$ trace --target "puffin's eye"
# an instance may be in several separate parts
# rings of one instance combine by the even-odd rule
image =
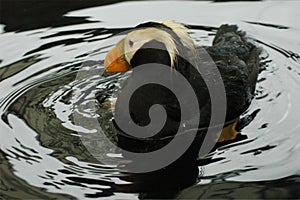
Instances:
[[[134,43],[133,41],[129,40],[129,46],[132,47]]]

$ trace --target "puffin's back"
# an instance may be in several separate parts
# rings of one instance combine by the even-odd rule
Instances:
[[[239,31],[237,25],[229,25],[225,24],[225,25],[220,26],[213,41],[213,46],[209,47],[206,47],[206,50],[214,61],[220,72],[225,86],[227,101],[227,110],[226,121],[232,120],[239,117],[249,106],[252,99],[254,97],[255,87],[259,70],[259,57],[260,49],[252,43],[251,43],[249,38],[247,38],[245,32]]]

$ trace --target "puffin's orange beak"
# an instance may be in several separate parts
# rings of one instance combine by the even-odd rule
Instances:
[[[110,50],[107,54],[105,59],[104,62],[105,71],[108,72],[125,72],[131,69],[131,67],[125,58],[125,55],[120,52],[120,48],[119,45],[121,44],[118,44]]]

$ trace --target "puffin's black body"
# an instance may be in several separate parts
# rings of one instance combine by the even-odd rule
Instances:
[[[238,31],[238,27],[234,25],[222,25],[218,30],[214,39],[212,46],[196,49],[196,54],[193,49],[188,48],[182,43],[181,39],[172,28],[160,23],[152,22],[137,25],[137,29],[158,28],[167,32],[174,40],[178,50],[178,54],[173,67],[187,79],[193,88],[197,97],[201,113],[200,118],[200,124],[198,128],[208,127],[211,117],[211,103],[209,91],[203,77],[210,78],[217,77],[209,68],[204,70],[204,74],[199,74],[197,70],[188,62],[184,59],[192,56],[197,57],[199,63],[207,61],[201,59],[204,55],[203,49],[209,54],[217,67],[221,75],[225,89],[227,104],[225,126],[237,120],[242,113],[247,109],[254,95],[255,86],[259,70],[259,49],[247,39],[244,32]],[[131,98],[129,107],[131,117],[135,123],[141,126],[147,125],[150,121],[148,113],[151,106],[155,104],[163,105],[168,115],[166,123],[163,129],[156,135],[146,140],[140,139],[135,139],[129,136],[115,125],[119,132],[118,139],[118,143],[121,148],[131,151],[138,152],[146,152],[155,150],[160,148],[167,144],[177,132],[181,116],[179,103],[176,97],[167,88],[154,84],[149,84],[138,89]],[[143,48],[136,51],[130,62],[131,67],[134,68],[146,63],[157,63],[166,65],[170,67],[171,63],[167,48],[164,43],[155,40],[151,40],[143,45]],[[182,158],[195,159],[203,138],[202,133]],[[197,67],[208,66],[200,63]],[[136,78],[133,69],[132,78]]]

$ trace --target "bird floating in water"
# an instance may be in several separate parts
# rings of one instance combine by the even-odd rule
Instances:
[[[226,104],[226,115],[225,124],[217,140],[219,142],[233,140],[237,134],[235,128],[239,120],[239,116],[246,111],[249,106],[254,95],[255,87],[259,70],[259,48],[252,43],[246,36],[245,32],[240,31],[236,25],[221,25],[218,30],[213,41],[212,46],[202,47],[196,47],[192,39],[188,33],[188,29],[181,24],[170,21],[165,21],[161,22],[149,22],[138,25],[122,39],[108,52],[104,61],[105,72],[125,72],[141,65],[149,63],[157,63],[165,65],[169,67],[171,72],[175,70],[183,75],[189,82],[192,86],[199,101],[200,115],[200,126],[207,127],[211,116],[211,106],[210,95],[207,87],[201,76],[190,63],[183,59],[177,55],[184,55],[188,57],[203,55],[202,48],[206,51],[212,59],[216,66],[220,74],[224,84],[227,103]],[[172,134],[172,132],[176,132],[177,128],[172,122],[180,121],[180,111],[177,99],[164,88],[160,89],[154,86],[146,88],[133,98],[131,102],[130,114],[136,124],[143,126],[149,124],[149,117],[147,113],[150,105],[157,103],[164,105],[168,115],[168,123],[160,133],[157,138]],[[213,78],[213,74],[208,73],[206,78]]]

